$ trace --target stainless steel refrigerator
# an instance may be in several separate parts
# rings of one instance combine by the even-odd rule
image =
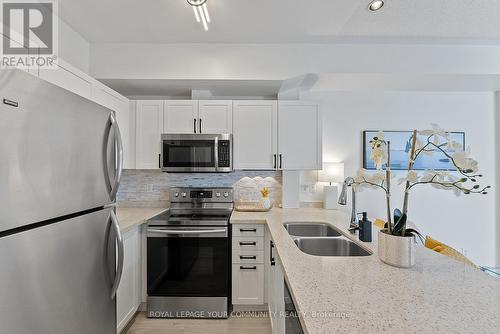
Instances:
[[[20,70],[0,70],[0,333],[17,334],[116,334],[116,293],[123,265],[123,245],[114,209],[114,204],[122,169],[122,147],[118,128],[113,111]]]

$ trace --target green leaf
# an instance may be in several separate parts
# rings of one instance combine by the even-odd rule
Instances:
[[[423,245],[425,244],[425,238],[423,237],[421,233],[420,234],[417,230],[411,229],[406,229],[406,233],[410,233],[414,235],[418,236]]]
[[[394,235],[402,235],[402,233],[406,226],[407,216],[407,215],[402,213],[398,208],[394,212],[394,227],[392,231],[393,236]]]

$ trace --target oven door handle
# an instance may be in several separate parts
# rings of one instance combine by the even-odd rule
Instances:
[[[152,233],[171,234],[199,234],[220,233],[224,233],[228,231],[225,229],[205,230],[166,230],[152,229],[148,229],[147,231]]]

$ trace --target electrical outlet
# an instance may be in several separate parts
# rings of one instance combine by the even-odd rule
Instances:
[[[313,184],[302,184],[301,186],[301,190],[303,193],[312,194],[315,192],[315,185]]]

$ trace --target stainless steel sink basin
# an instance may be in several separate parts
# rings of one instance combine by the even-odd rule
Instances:
[[[290,222],[283,225],[290,235],[300,237],[338,237],[342,235],[340,232],[333,228],[329,225],[324,223],[317,223],[295,222]]]
[[[371,253],[353,242],[345,238],[296,238],[294,242],[302,252],[312,255],[321,256],[369,256]]]

